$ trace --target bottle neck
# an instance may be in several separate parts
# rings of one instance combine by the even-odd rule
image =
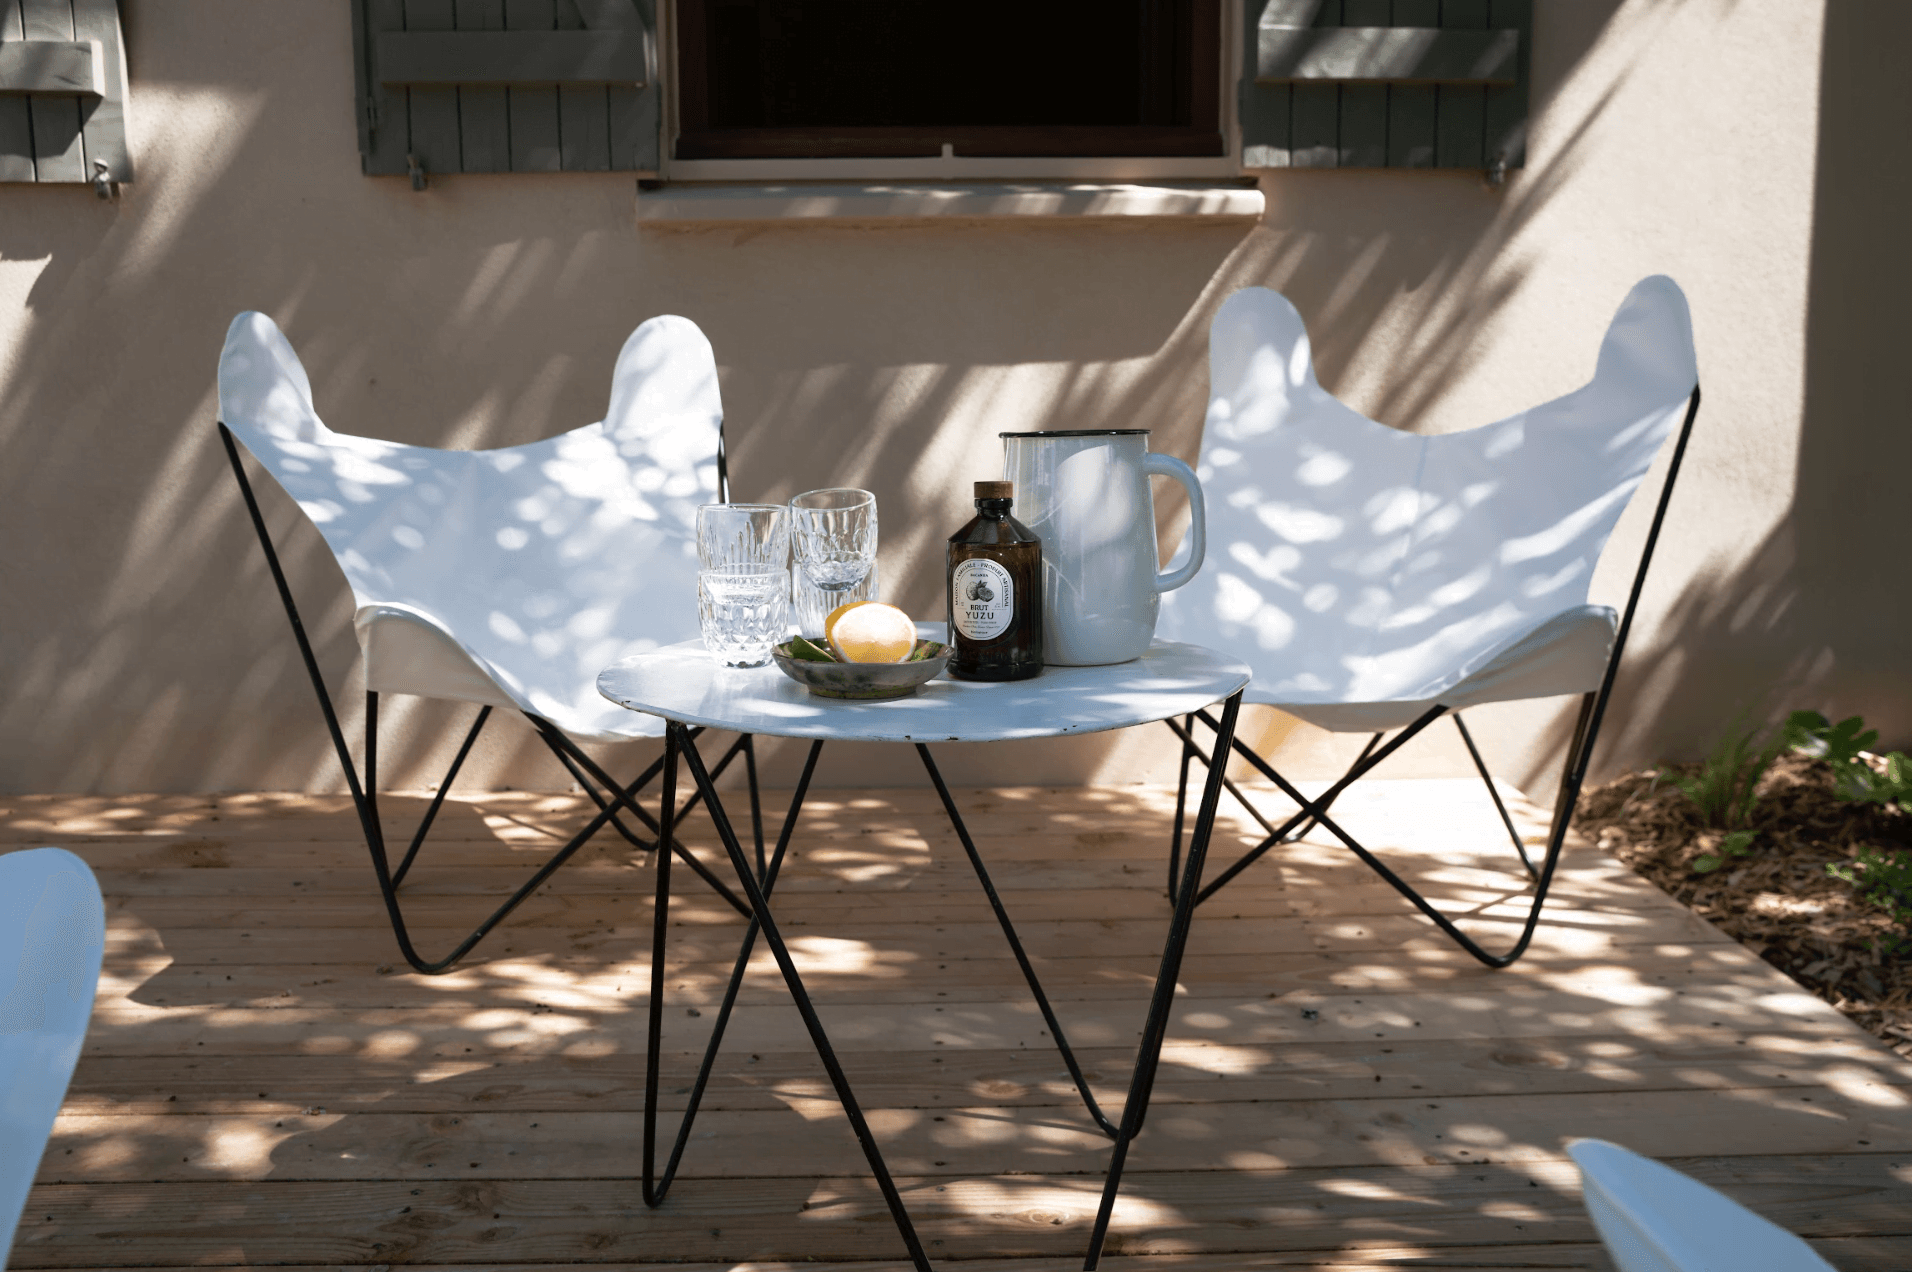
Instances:
[[[1009,499],[976,499],[975,504],[978,515],[986,520],[995,521],[1007,520],[1013,501]]]

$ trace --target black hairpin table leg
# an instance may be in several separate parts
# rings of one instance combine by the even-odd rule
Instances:
[[[645,1090],[642,1194],[647,1206],[661,1205],[674,1179],[683,1156],[755,946],[760,926],[753,915],[742,941],[667,1160],[660,1176],[655,1167],[662,1024],[665,993],[670,877],[669,854],[660,854],[657,860]],[[813,741],[762,884],[766,898],[774,888],[824,742]],[[667,739],[663,784],[666,792],[675,796],[678,756],[674,738]],[[664,804],[665,836],[670,834],[673,803],[668,798]]]
[[[1084,1266],[1086,1272],[1096,1269],[1105,1243],[1129,1147],[1142,1128],[1166,1036],[1176,985],[1192,922],[1201,876],[1215,821],[1223,777],[1232,744],[1241,695],[1238,691],[1226,701],[1206,778],[1195,829],[1187,851],[1183,876],[1175,890],[1175,905],[1150,1006]]]
[[[671,737],[697,785],[764,940],[773,955],[881,1193],[915,1267],[922,1272],[932,1272],[930,1264],[891,1175],[769,907],[767,893],[727,815],[686,726],[673,720],[668,726]]]
[[[1114,1137],[1119,1130],[1104,1113],[1095,1098],[1051,1005],[1025,952],[1015,928],[951,795],[926,745],[918,743],[916,748],[943,804],[946,814],[960,841],[1050,1032],[1091,1118],[1105,1134]]]

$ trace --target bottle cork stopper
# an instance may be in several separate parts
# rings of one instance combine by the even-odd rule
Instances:
[[[974,483],[974,498],[979,500],[984,499],[1013,499],[1013,482],[1000,481],[978,481]]]

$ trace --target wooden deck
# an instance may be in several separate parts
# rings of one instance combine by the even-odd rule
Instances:
[[[108,958],[90,1038],[19,1231],[12,1267],[412,1264],[474,1266],[839,1263],[902,1268],[902,1250],[774,969],[761,951],[682,1176],[662,1210],[645,1209],[637,1185],[651,869],[608,836],[562,872],[457,973],[430,979],[403,971],[345,801],[285,796],[2,800],[5,845],[65,844],[94,864],[109,902]],[[1133,1151],[1106,1268],[1206,1272],[1248,1267],[1603,1268],[1562,1143],[1595,1135],[1668,1159],[1808,1236],[1842,1269],[1912,1269],[1912,1067],[1590,846],[1574,846],[1535,950],[1511,972],[1482,971],[1325,840],[1262,863],[1200,912],[1150,1124]],[[933,1258],[988,1272],[1079,1267],[1108,1145],[1089,1125],[932,794],[885,790],[814,797],[778,895],[781,916]],[[1118,1107],[1166,919],[1161,876],[1171,794],[1150,788],[957,792],[1099,1092]],[[1400,849],[1407,872],[1500,935],[1518,879],[1492,813],[1468,783],[1391,782],[1344,804],[1348,824]],[[454,803],[406,890],[427,952],[444,945],[579,820],[579,798],[505,793]],[[665,1092],[678,1108],[742,924],[678,870]],[[390,799],[389,821],[408,825],[423,801]],[[1250,838],[1245,820],[1218,834],[1217,855]]]

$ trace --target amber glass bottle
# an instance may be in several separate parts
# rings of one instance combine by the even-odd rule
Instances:
[[[1041,546],[1039,538],[1010,515],[1014,487],[1008,481],[981,481],[973,486],[977,516],[947,541],[947,589],[950,638],[955,650],[947,668],[951,676],[964,680],[1005,681],[1032,678],[1043,669]]]

